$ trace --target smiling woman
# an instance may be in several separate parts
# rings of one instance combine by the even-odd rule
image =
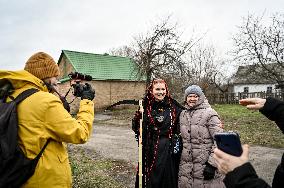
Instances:
[[[189,94],[186,99],[186,101],[188,105],[188,106],[193,107],[199,99],[199,96],[195,94]]]
[[[179,161],[181,151],[177,148],[175,143],[177,143],[175,138],[179,135],[179,115],[181,111],[181,106],[170,96],[166,82],[161,79],[154,79],[148,89],[143,104],[145,111],[143,115],[143,129],[142,133],[143,143],[142,161],[143,187],[146,188],[177,188],[177,181]],[[139,121],[142,115],[139,109],[133,119],[132,130],[139,136]],[[138,174],[135,187],[138,187]]]
[[[182,151],[180,164],[179,177],[178,184],[179,182],[179,187],[186,188],[197,188],[202,187],[213,188],[217,187],[222,188],[225,186],[222,181],[224,177],[216,169],[216,164],[213,158],[213,149],[215,148],[214,141],[214,134],[223,131],[221,122],[216,111],[212,109],[200,87],[196,85],[190,85],[185,91],[186,110],[183,110],[180,115],[180,129],[184,147]]]
[[[165,81],[161,79],[157,79],[153,81],[154,85],[153,83],[153,90],[151,91],[156,101],[162,101],[165,97],[166,93],[167,95],[167,90]]]

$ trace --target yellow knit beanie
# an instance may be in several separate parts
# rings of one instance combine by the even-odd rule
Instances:
[[[42,80],[46,78],[53,77],[57,77],[59,74],[59,67],[51,56],[43,52],[38,52],[31,56],[26,63],[24,70],[25,70],[32,74],[38,78]]]

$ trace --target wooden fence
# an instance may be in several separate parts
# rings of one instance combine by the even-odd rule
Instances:
[[[279,99],[283,101],[284,97],[284,92],[269,93],[263,92],[254,92],[252,93],[226,93],[210,94],[206,94],[206,96],[210,104],[238,104],[240,99],[249,98],[253,98],[257,97],[262,98],[273,97]]]

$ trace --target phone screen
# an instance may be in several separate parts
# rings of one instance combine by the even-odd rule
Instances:
[[[231,154],[229,155],[239,156],[243,153],[242,148],[239,136],[237,133],[231,132],[222,132],[224,133],[219,133],[215,134],[215,138],[216,144],[218,148],[219,149],[226,153]]]

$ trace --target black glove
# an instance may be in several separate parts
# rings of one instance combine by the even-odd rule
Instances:
[[[81,99],[86,99],[93,100],[95,96],[95,90],[93,90],[90,84],[86,83],[85,82],[85,86],[83,88]]]
[[[132,120],[132,129],[136,134],[139,130],[140,120],[142,117],[142,115],[140,111],[138,111],[140,110],[136,111],[133,119]]]
[[[204,180],[209,180],[213,179],[215,175],[216,167],[213,166],[207,162],[204,164],[206,165],[203,172]]]

